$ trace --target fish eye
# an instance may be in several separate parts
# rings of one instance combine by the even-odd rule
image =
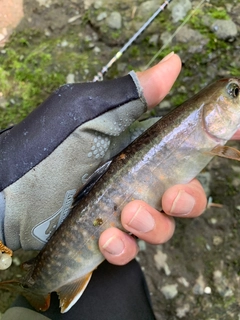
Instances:
[[[239,95],[240,90],[239,86],[235,83],[231,82],[233,83],[229,83],[227,87],[227,90],[228,94],[234,98],[237,98]]]

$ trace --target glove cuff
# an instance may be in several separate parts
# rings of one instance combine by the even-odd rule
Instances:
[[[147,108],[147,102],[144,96],[142,87],[141,86],[138,78],[136,73],[133,70],[128,74],[132,77],[133,81],[134,82],[138,92],[140,100],[141,100],[145,107],[146,106]]]

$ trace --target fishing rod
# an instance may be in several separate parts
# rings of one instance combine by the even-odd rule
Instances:
[[[108,70],[122,55],[132,44],[148,27],[161,12],[165,10],[172,0],[166,0],[153,14],[144,24],[128,41],[115,55],[102,69],[94,78],[93,81],[102,81],[104,75]],[[176,30],[169,39],[159,50],[153,57],[146,66],[145,69],[147,69],[156,59],[159,55],[171,42],[174,37],[180,30],[189,20],[194,14],[198,8],[200,8],[205,1],[206,0],[201,0],[195,8],[185,19],[182,23]]]
[[[132,44],[149,26],[160,13],[165,10],[172,0],[166,0],[153,14],[143,25],[128,41],[115,55],[102,69],[94,78],[93,81],[101,81],[103,80],[103,76],[108,70],[122,55]]]

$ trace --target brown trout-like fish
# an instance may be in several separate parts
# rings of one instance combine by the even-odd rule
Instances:
[[[60,301],[61,312],[66,312],[74,305],[84,291],[94,270],[104,259],[98,248],[98,240],[101,233],[108,228],[114,226],[123,229],[120,220],[120,216],[122,209],[126,204],[134,199],[142,199],[157,209],[161,209],[161,197],[165,190],[172,185],[186,183],[193,179],[208,163],[214,155],[218,155],[236,159],[239,158],[239,152],[223,146],[240,127],[240,79],[231,78],[218,81],[207,87],[156,123],[112,160],[106,163],[95,172],[84,189],[79,193],[74,206],[69,215],[35,259],[28,263],[29,274],[21,281],[7,281],[0,283],[0,289],[12,289],[23,294],[37,310],[47,310],[50,304],[50,292],[57,291]]]

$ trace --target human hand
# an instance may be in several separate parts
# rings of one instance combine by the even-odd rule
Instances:
[[[149,243],[156,244],[164,243],[170,239],[174,233],[175,225],[173,217],[193,218],[202,214],[206,207],[207,201],[206,196],[202,187],[198,180],[194,179],[189,183],[185,185],[176,185],[168,189],[164,194],[162,198],[162,205],[164,213],[158,211],[142,201],[136,200],[126,205],[123,210],[121,216],[121,221],[123,226],[128,232]],[[160,102],[169,91],[180,71],[181,67],[181,61],[177,55],[170,55],[169,59],[161,62],[152,68],[144,72],[138,73],[138,77],[143,88],[144,94],[150,109]],[[109,262],[117,265],[121,265],[125,264],[134,258],[138,251],[137,243],[132,236],[115,228],[110,228],[102,233],[99,242],[99,246],[102,253]],[[240,139],[240,129],[232,139]]]

